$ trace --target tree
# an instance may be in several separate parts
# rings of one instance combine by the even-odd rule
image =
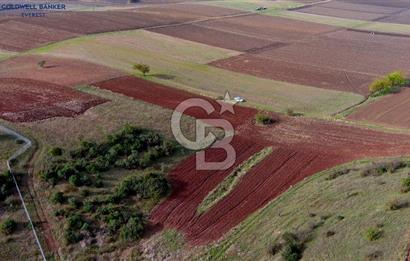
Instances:
[[[136,70],[140,71],[143,75],[143,76],[147,76],[145,75],[150,72],[150,68],[149,65],[143,64],[135,64],[134,66],[133,64],[133,69]]]
[[[38,66],[42,68],[44,68],[46,63],[46,61],[44,60],[42,60],[38,62]]]

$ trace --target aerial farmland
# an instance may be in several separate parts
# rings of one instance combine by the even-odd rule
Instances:
[[[410,30],[410,0],[146,0],[50,1],[30,0],[24,3],[0,0],[0,260],[288,260],[410,260]]]

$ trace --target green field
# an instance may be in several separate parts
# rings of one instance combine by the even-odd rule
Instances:
[[[140,74],[132,70],[132,64],[143,63],[150,65],[152,70],[147,79],[174,87],[216,98],[228,90],[234,95],[244,96],[248,101],[247,105],[263,109],[284,112],[289,108],[309,116],[325,117],[360,102],[364,96],[350,93],[323,89],[260,78],[244,74],[237,73],[207,65],[212,61],[238,55],[238,52],[209,46],[141,30],[103,34],[82,37],[53,44],[28,52],[32,54],[43,54],[80,59],[114,68],[140,77]]]
[[[15,151],[21,146],[17,144],[14,138],[1,132],[0,133],[0,172],[7,170],[6,163],[9,157],[11,157]]]
[[[221,242],[204,248],[203,255],[211,260],[270,260],[274,257],[270,252],[271,247],[280,241],[281,236],[287,231],[298,235],[309,234],[310,238],[303,253],[303,260],[364,260],[367,256],[376,253],[382,256],[382,260],[403,260],[409,240],[410,221],[407,217],[410,213],[410,208],[406,207],[396,210],[388,210],[389,202],[398,199],[404,203],[410,202],[410,193],[401,193],[401,181],[408,176],[409,166],[391,173],[387,172],[379,175],[362,176],[363,169],[370,165],[369,161],[360,161],[343,165],[320,173],[311,177],[295,186],[273,201],[264,208],[249,217],[236,228],[226,235]],[[366,238],[366,233],[369,228],[376,228],[382,231],[381,239],[370,241]],[[344,169],[350,169],[349,173],[329,179],[331,174]],[[280,252],[274,256],[280,257]]]

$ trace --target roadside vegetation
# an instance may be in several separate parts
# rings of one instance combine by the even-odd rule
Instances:
[[[234,169],[222,182],[218,184],[216,188],[209,192],[209,193],[198,207],[197,212],[202,215],[205,212],[213,206],[230,193],[245,175],[254,167],[272,153],[273,149],[272,147],[268,147],[251,156],[251,157]]]
[[[370,84],[369,89],[371,96],[380,96],[392,93],[396,93],[401,91],[399,90],[408,83],[407,79],[403,73],[399,71],[395,71],[386,75],[386,76],[380,79],[378,79],[374,81]]]
[[[408,241],[406,236],[410,223],[406,217],[410,214],[409,202],[410,196],[408,192],[410,176],[410,158],[399,158],[387,160],[364,160],[342,165],[315,175],[296,185],[262,209],[250,216],[236,228],[226,235],[223,240],[218,243],[203,248],[201,257],[205,257],[213,260],[224,260],[228,258],[246,260],[264,260],[280,257],[285,260],[298,260],[302,258],[306,260],[345,260],[355,258],[366,260],[373,260],[379,258],[386,260],[403,259],[407,252]],[[191,252],[192,257],[198,255]]]

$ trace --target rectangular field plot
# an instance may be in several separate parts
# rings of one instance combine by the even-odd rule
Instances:
[[[375,78],[395,70],[400,70],[406,73],[410,73],[410,61],[405,54],[410,44],[410,38],[390,36],[350,31],[336,31],[313,39],[309,39],[269,50],[262,51],[250,56],[236,57],[214,63],[219,67],[243,72],[262,77],[278,80],[284,80],[295,83],[311,85],[330,89],[343,90],[363,94],[368,94],[368,84]]]
[[[410,89],[405,87],[400,93],[387,96],[380,99],[363,107],[362,107],[352,114],[348,116],[348,119],[361,121],[380,124],[389,126],[393,127],[410,128],[410,114],[408,113],[410,110]]]
[[[353,3],[349,3],[338,1],[333,1],[325,3],[298,9],[298,12],[336,17],[342,18],[353,19],[365,20],[369,21],[381,18],[393,13],[400,11],[400,8],[378,6],[376,5],[372,5]]]

